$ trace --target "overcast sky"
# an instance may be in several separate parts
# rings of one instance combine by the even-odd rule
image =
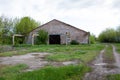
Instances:
[[[67,23],[84,30],[87,31],[88,31],[98,36],[99,33],[103,30],[109,27],[114,28],[115,28],[120,25],[120,0],[0,0],[0,16],[3,15],[10,17],[14,17],[12,18],[18,17],[29,16],[38,21],[45,23],[53,19],[57,19]]]

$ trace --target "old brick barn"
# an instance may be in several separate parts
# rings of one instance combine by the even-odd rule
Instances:
[[[79,29],[73,26],[58,20],[55,19],[38,27],[30,32],[28,36],[27,43],[30,44],[31,44],[35,41],[31,41],[33,40],[32,37],[33,34],[37,34],[41,29],[47,31],[48,33],[48,39],[47,43],[50,44],[67,44],[71,42],[73,40],[79,42],[77,43],[81,43],[84,44],[82,43],[86,44],[89,43],[89,32],[87,32],[81,29]]]

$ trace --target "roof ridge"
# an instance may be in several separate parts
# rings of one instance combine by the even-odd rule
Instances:
[[[61,21],[57,19],[52,19],[54,20],[48,21],[48,22],[37,27],[31,31],[29,33],[39,28],[40,27],[41,27],[53,21],[57,21],[64,24],[74,28],[81,31],[88,33],[87,31],[80,29],[71,25]]]

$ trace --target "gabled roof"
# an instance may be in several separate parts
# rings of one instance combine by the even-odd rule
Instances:
[[[39,27],[43,27],[43,26],[48,24],[54,21],[56,21],[60,23],[71,27],[76,29],[80,31],[82,31],[86,33],[90,33],[88,32],[83,30],[75,27],[71,25],[64,22],[60,21],[56,19],[54,19],[50,21],[36,28],[31,31],[31,32],[39,28]]]

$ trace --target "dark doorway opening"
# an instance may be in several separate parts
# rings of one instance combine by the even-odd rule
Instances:
[[[49,44],[60,44],[61,39],[60,41],[60,35],[49,35]]]

